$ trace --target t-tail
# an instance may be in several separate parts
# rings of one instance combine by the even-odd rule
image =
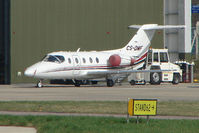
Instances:
[[[150,47],[151,41],[153,37],[156,30],[163,29],[182,29],[186,27],[183,25],[166,25],[162,26],[157,24],[146,24],[144,25],[133,25],[129,26],[130,30],[131,28],[140,29],[137,32],[125,47],[121,49],[122,53],[124,53],[130,56],[135,59],[145,56],[148,51],[149,47]]]

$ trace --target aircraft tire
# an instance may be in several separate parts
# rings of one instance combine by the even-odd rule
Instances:
[[[114,85],[114,81],[111,79],[107,79],[107,86],[109,87],[113,87]]]
[[[38,88],[42,88],[43,86],[41,82],[38,82],[36,87]]]
[[[80,87],[81,83],[79,80],[75,80],[75,84],[74,82],[75,87]]]

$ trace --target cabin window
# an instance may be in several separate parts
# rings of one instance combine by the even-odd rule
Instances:
[[[58,55],[48,55],[44,57],[43,61],[47,62],[60,63],[64,62],[65,60],[66,59],[62,56]]]
[[[86,59],[84,58],[82,58],[84,64],[85,62],[86,64]]]
[[[99,63],[99,60],[97,56],[96,58],[96,62]]]
[[[68,58],[68,63],[71,64],[71,60],[72,59]]]
[[[91,64],[92,62],[93,64],[93,61],[91,57],[89,59]]]
[[[77,58],[76,59],[75,57],[75,61],[78,65],[79,61]]]

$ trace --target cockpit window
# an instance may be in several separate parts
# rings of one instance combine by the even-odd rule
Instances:
[[[65,58],[64,57],[59,55],[55,55],[55,57],[60,58],[58,59],[62,62],[61,63],[65,61]]]
[[[65,58],[63,56],[57,55],[47,55],[43,60],[43,61],[48,62],[61,63],[65,61]]]

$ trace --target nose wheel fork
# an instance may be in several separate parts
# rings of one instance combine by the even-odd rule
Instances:
[[[36,87],[38,88],[42,88],[43,87],[42,80],[41,80],[38,82]]]

